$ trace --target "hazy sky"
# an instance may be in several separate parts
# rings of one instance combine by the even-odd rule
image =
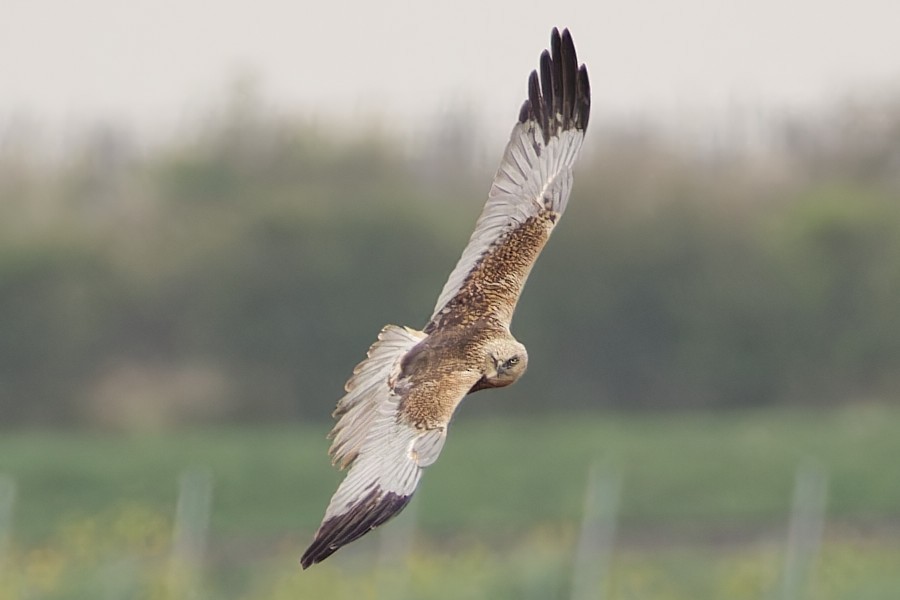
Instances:
[[[555,24],[571,28],[580,60],[587,63],[593,82],[595,115],[640,114],[676,114],[681,110],[726,111],[734,105],[802,110],[848,94],[900,89],[900,3],[896,0],[743,0],[739,1],[463,0],[440,2],[385,0],[357,2],[293,0],[247,1],[229,0],[0,0],[0,122],[22,116],[56,126],[109,118],[144,128],[175,125],[213,105],[239,74],[253,74],[272,110],[322,114],[334,120],[377,116],[403,127],[453,106],[466,105],[506,132],[524,96],[526,79]]]

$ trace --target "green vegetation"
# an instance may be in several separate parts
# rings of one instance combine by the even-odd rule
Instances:
[[[694,155],[648,134],[594,126],[566,216],[537,266],[518,310],[513,330],[529,346],[531,370],[519,385],[466,400],[440,461],[430,469],[412,506],[387,532],[414,525],[411,553],[378,553],[385,534],[372,535],[304,574],[296,563],[341,475],[328,465],[325,421],[353,367],[385,322],[421,326],[470,232],[489,186],[491,165],[471,168],[475,140],[434,138],[404,155],[381,133],[338,140],[307,125],[265,118],[251,103],[235,103],[207,125],[167,145],[139,150],[114,131],[100,131],[59,162],[41,160],[14,143],[0,145],[0,470],[17,484],[11,535],[0,529],[0,599],[173,598],[566,598],[589,468],[621,474],[623,487],[607,598],[777,598],[797,465],[819,464],[827,475],[827,523],[809,589],[811,598],[865,600],[891,597],[900,587],[897,521],[900,516],[900,310],[900,181],[897,177],[900,108],[888,106],[869,113],[836,111],[821,121],[783,123],[771,153]],[[187,467],[209,469],[214,487],[207,559],[195,565],[173,557],[177,482]]]
[[[780,411],[720,414],[677,414],[645,417],[612,415],[579,418],[527,419],[477,418],[476,397],[462,409],[440,461],[430,469],[419,496],[421,526],[434,535],[469,529],[505,535],[519,530],[526,523],[578,520],[588,466],[598,462],[624,474],[622,517],[626,523],[696,526],[767,524],[784,518],[789,505],[795,470],[804,459],[816,460],[827,468],[830,480],[829,515],[839,519],[879,519],[899,516],[900,482],[895,464],[900,452],[900,412],[874,406],[858,406],[820,414]],[[0,439],[0,472],[17,478],[20,500],[16,522],[17,537],[34,542],[57,531],[62,519],[137,503],[160,513],[172,512],[178,474],[189,465],[211,468],[215,482],[214,533],[224,535],[275,535],[290,531],[306,532],[315,525],[340,475],[327,461],[326,425],[297,428],[200,431],[137,436],[95,435],[84,433],[6,433]],[[497,401],[511,411],[516,401],[512,394]]]
[[[136,151],[125,136],[103,129],[60,162],[41,161],[13,143],[0,148],[0,426],[75,423],[141,429],[186,423],[326,419],[350,371],[385,322],[422,326],[472,228],[501,148],[492,147],[480,171],[469,167],[480,141],[431,137],[404,157],[390,137],[374,134],[340,140],[296,121],[266,118],[249,102],[236,102],[219,117],[167,145]],[[820,121],[785,123],[774,131],[784,139],[763,156],[728,152],[701,157],[663,143],[650,132],[615,132],[598,122],[591,131],[567,214],[535,269],[513,327],[533,355],[527,383],[516,390],[522,406],[533,412],[597,408],[740,407],[779,404],[815,404],[900,397],[900,260],[900,188],[896,166],[900,110],[887,105],[869,113],[836,111]]]
[[[816,598],[883,598],[900,583],[895,566],[900,555],[895,531],[900,495],[896,457],[900,455],[900,412],[880,406],[860,405],[824,412],[775,410],[710,414],[679,413],[648,416],[611,414],[533,419],[482,417],[477,405],[488,398],[476,396],[463,408],[441,460],[427,473],[411,514],[401,516],[416,526],[412,557],[375,567],[380,535],[369,536],[304,574],[296,564],[340,475],[327,464],[325,426],[176,432],[135,436],[81,433],[7,433],[0,437],[0,470],[18,483],[9,579],[0,586],[0,598],[19,598],[14,590],[33,589],[36,598],[92,598],[113,588],[125,591],[115,597],[175,598],[184,595],[183,585],[195,585],[220,598],[339,597],[402,584],[406,590],[388,597],[459,598],[462,589],[476,598],[566,597],[588,466],[595,464],[622,474],[623,487],[610,591],[612,598],[758,598],[778,584],[795,472],[799,464],[811,459],[824,467],[828,478],[827,523],[822,551],[812,584]],[[209,468],[214,484],[208,562],[201,570],[173,575],[169,561],[177,477],[188,465]],[[506,412],[515,407],[514,393],[493,400]]]
[[[299,598],[371,598],[448,600],[486,598],[505,600],[567,598],[571,573],[568,563],[572,537],[546,528],[521,537],[515,547],[500,550],[482,545],[466,549],[442,548],[417,540],[410,558],[377,568],[375,557],[358,556],[342,565],[327,562],[301,573],[294,555],[282,545],[279,556],[226,570],[187,571],[173,567],[167,554],[168,533],[160,516],[131,509],[110,516],[108,521],[85,520],[71,523],[59,548],[43,548],[18,558],[10,574],[0,581],[0,599],[17,600],[22,597],[61,600],[87,600],[102,597],[176,600],[187,597],[258,600],[293,600]],[[749,548],[699,549],[694,547],[654,552],[628,548],[616,553],[605,589],[610,600],[641,598],[649,600],[753,600],[777,595],[783,555],[777,543],[763,542]],[[895,540],[827,539],[819,558],[809,596],[826,600],[882,600],[894,597],[900,578],[896,569],[900,556]]]

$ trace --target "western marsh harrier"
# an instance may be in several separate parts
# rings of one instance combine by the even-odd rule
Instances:
[[[540,72],[532,71],[528,84],[528,98],[523,104],[476,228],[440,295],[431,318],[422,331],[390,325],[384,328],[345,386],[346,394],[337,404],[330,453],[334,464],[350,470],[330,501],[314,540],[301,559],[303,569],[319,562],[399,513],[411,499],[424,468],[435,462],[445,442],[449,421],[463,397],[474,391],[513,384],[525,371],[528,359],[525,347],[510,334],[509,326],[522,289],[534,263],[566,207],[572,184],[572,167],[580,151],[589,116],[590,92],[586,67],[578,65],[571,35],[553,28],[550,46],[540,57]]]

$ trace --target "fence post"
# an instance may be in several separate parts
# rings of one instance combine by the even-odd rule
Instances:
[[[827,476],[823,466],[813,461],[806,461],[798,467],[795,480],[790,522],[781,585],[781,600],[799,600],[807,595],[815,560],[819,552],[824,524],[824,520],[827,491]]]
[[[6,567],[11,537],[13,513],[16,494],[16,484],[12,477],[0,474],[0,575]]]
[[[603,469],[596,463],[589,468],[585,493],[584,510],[579,537],[574,559],[571,594],[572,600],[603,599],[608,585],[621,485],[621,475],[607,467]]]
[[[210,516],[213,478],[210,469],[198,467],[192,467],[183,471],[179,479],[179,488],[173,536],[171,572],[171,586],[174,591],[182,591],[188,598],[197,594],[198,572],[201,567],[205,550]]]

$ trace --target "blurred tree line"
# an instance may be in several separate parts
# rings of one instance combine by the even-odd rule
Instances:
[[[188,421],[322,419],[330,413],[352,368],[385,322],[423,326],[442,286],[466,242],[487,192],[501,148],[480,153],[479,143],[459,136],[459,127],[444,127],[412,151],[398,152],[393,136],[375,131],[336,138],[323,127],[272,116],[237,98],[218,116],[165,146],[142,150],[114,130],[98,129],[60,162],[40,160],[8,135],[0,147],[0,417],[1,425],[42,424],[162,425]],[[532,274],[512,328],[531,353],[531,373],[508,393],[523,410],[538,411],[604,406],[624,409],[736,407],[778,403],[817,404],[872,399],[897,401],[900,382],[900,102],[838,107],[823,117],[780,122],[764,152],[692,152],[655,134],[652,127],[595,126],[577,172],[570,208]]]

